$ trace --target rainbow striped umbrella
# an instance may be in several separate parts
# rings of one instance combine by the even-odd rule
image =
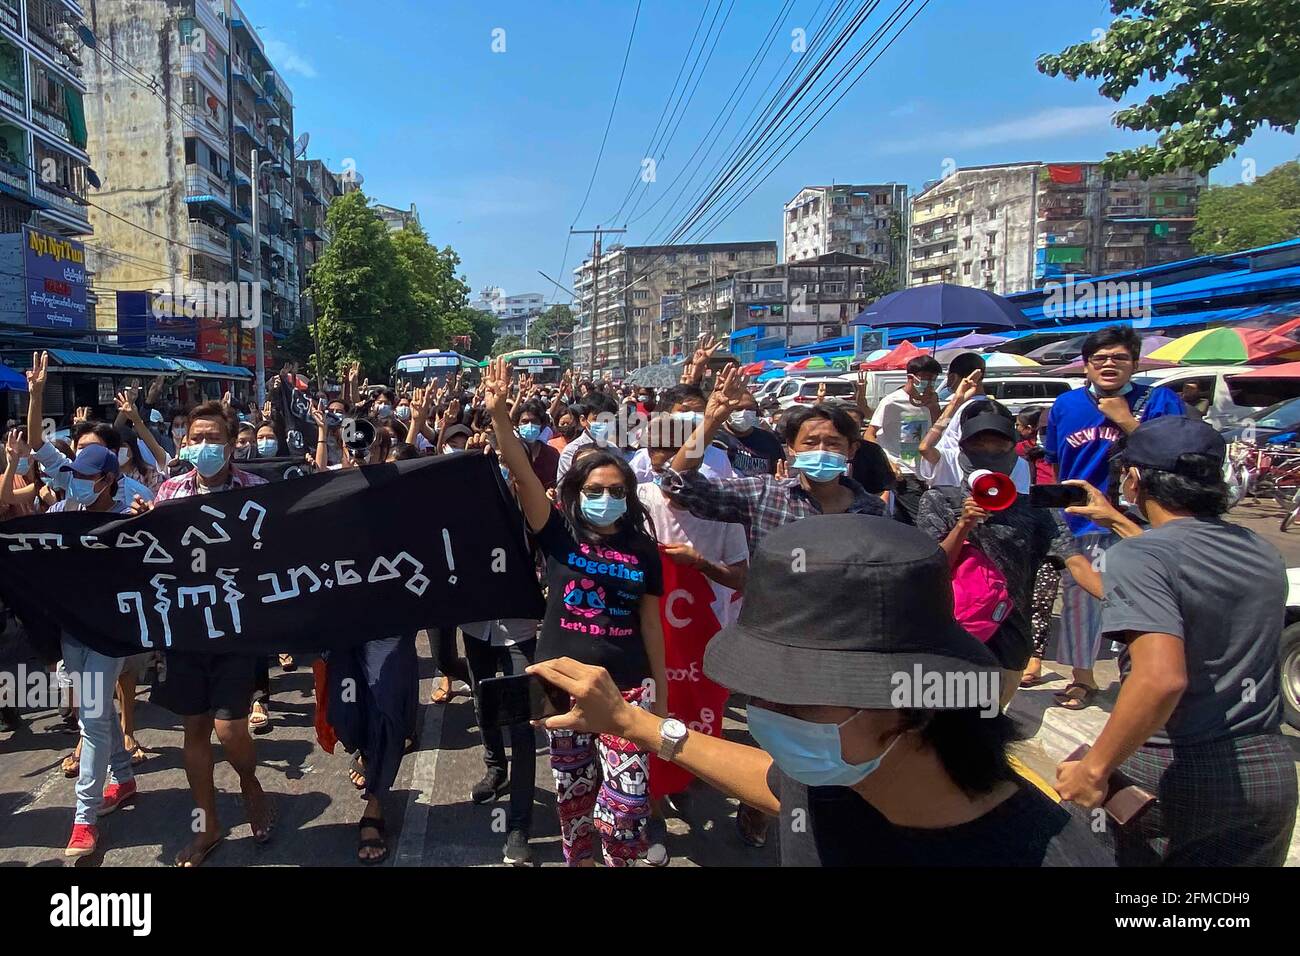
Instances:
[[[1253,362],[1300,352],[1295,340],[1276,335],[1267,330],[1237,327],[1208,329],[1184,335],[1149,353],[1146,357],[1153,360],[1195,365],[1236,364]]]
[[[1003,368],[1032,368],[1041,367],[1041,363],[1022,355],[998,352],[984,355],[986,368],[992,369]]]

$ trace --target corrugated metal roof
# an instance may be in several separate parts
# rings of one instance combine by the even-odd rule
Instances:
[[[167,360],[154,356],[127,355],[116,353],[88,352],[69,349],[51,349],[47,352],[59,365],[73,367],[111,369],[134,371],[166,372],[176,370]]]

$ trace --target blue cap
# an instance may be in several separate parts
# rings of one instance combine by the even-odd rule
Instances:
[[[119,463],[117,453],[100,444],[90,444],[83,448],[72,462],[63,466],[60,470],[66,472],[70,471],[82,477],[92,477],[104,474],[118,475],[119,471]]]
[[[1213,477],[1201,459],[1183,460],[1184,455],[1207,456],[1212,464],[1214,473],[1221,471],[1226,455],[1226,441],[1216,430],[1201,419],[1170,414],[1142,422],[1129,436],[1119,455],[1127,466],[1146,467],[1202,479]]]

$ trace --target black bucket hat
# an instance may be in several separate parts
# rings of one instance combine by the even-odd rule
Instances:
[[[1002,674],[997,661],[984,645],[955,622],[948,557],[925,533],[887,518],[853,514],[812,516],[793,522],[765,536],[753,556],[739,620],[716,635],[705,650],[704,669],[707,676],[727,688],[780,704],[832,705],[869,709],[892,709],[899,674],[912,675],[917,665],[926,673]]]

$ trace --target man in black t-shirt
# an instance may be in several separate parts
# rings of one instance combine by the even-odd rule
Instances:
[[[741,618],[712,639],[703,662],[706,676],[749,696],[748,728],[762,749],[700,734],[626,704],[608,673],[566,658],[528,668],[575,698],[572,711],[543,721],[548,728],[615,734],[682,766],[732,796],[780,818],[781,857],[784,865],[966,865],[1045,866],[1113,865],[1113,859],[1084,822],[1017,774],[1006,757],[1014,728],[997,707],[999,667],[989,651],[954,623],[947,557],[924,533],[891,520],[855,513],[805,517],[766,534],[753,558]]]
[[[753,477],[776,474],[777,464],[786,457],[782,442],[776,434],[759,423],[758,413],[753,409],[746,408],[731,414],[715,440],[723,443],[736,473],[745,477]]]

